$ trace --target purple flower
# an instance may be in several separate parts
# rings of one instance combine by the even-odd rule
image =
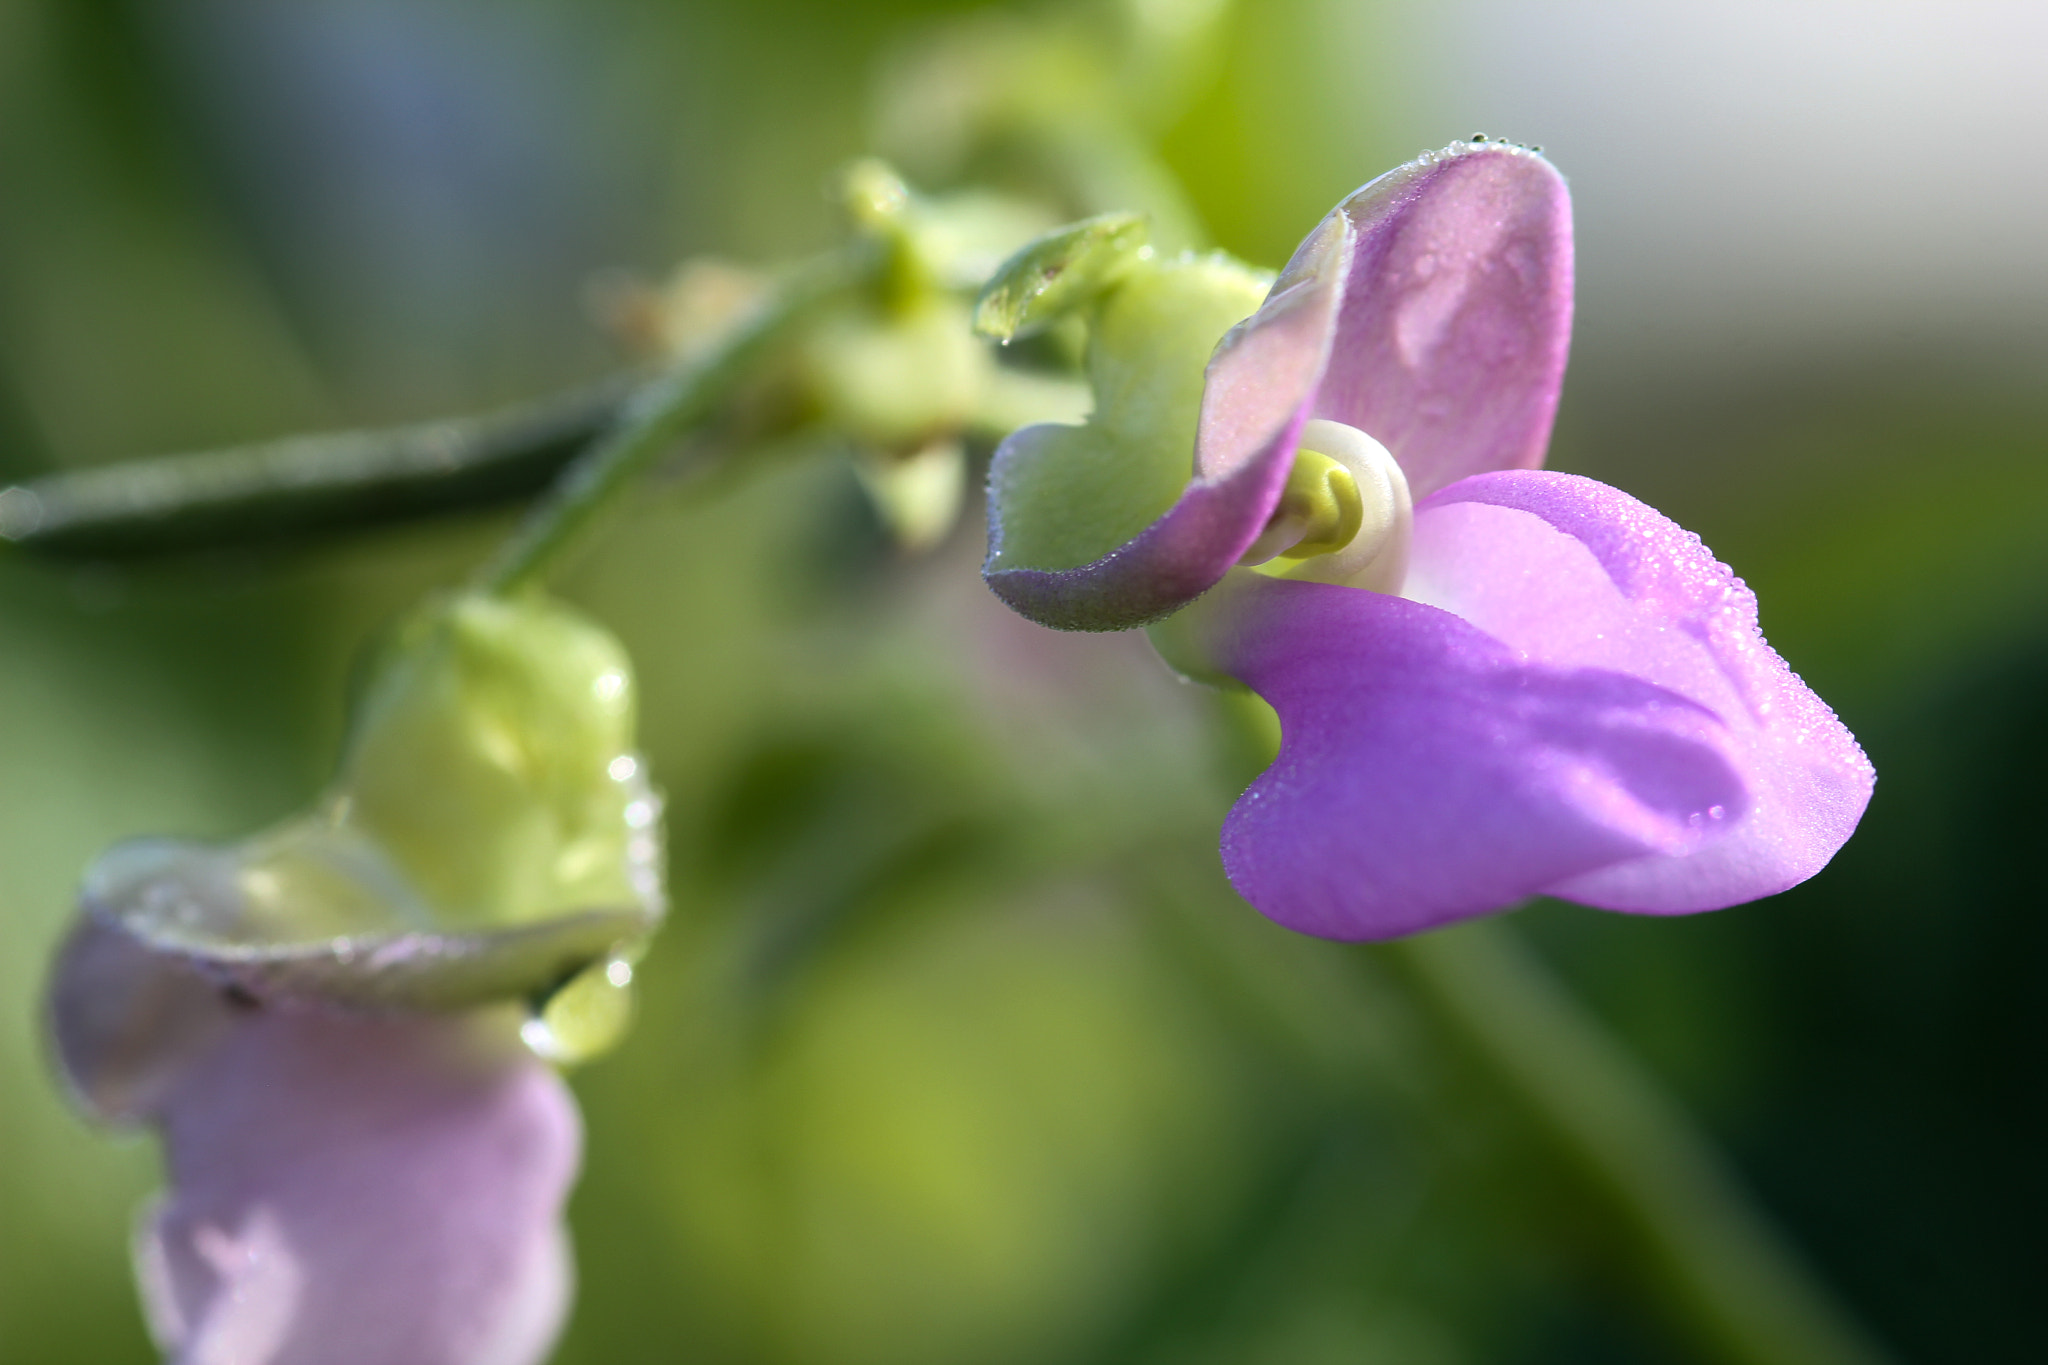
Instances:
[[[658,797],[633,749],[631,672],[618,642],[568,609],[532,593],[510,601],[469,595],[432,600],[398,625],[368,670],[339,774],[310,810],[225,846],[152,838],[115,846],[85,873],[78,922],[56,961],[50,1003],[53,1042],[80,1107],[102,1122],[152,1124],[164,1140],[170,1188],[138,1236],[137,1271],[153,1333],[178,1365],[534,1365],[547,1354],[568,1306],[571,1274],[560,1210],[579,1166],[580,1124],[570,1093],[546,1063],[590,1057],[616,1041],[627,1020],[632,956],[664,913]]]
[[[103,1118],[152,1123],[164,1139],[171,1188],[137,1229],[137,1271],[153,1336],[178,1365],[533,1365],[547,1354],[566,1310],[572,1281],[560,1210],[579,1163],[580,1123],[566,1087],[519,1042],[517,1013],[503,1009],[441,1015],[372,1015],[302,1004],[256,1004],[236,990],[226,994],[189,964],[153,951],[123,930],[89,916],[73,934],[60,963],[52,1001],[57,1048],[85,1106]]]
[[[1261,307],[1217,345],[1202,394],[1192,480],[1149,527],[1085,563],[1032,565],[1004,557],[1004,544],[1039,507],[1011,490],[1032,488],[1034,461],[1059,428],[1026,428],[1005,444],[992,479],[990,586],[1025,615],[1062,628],[1113,629],[1162,619],[1154,640],[1185,673],[1250,686],[1278,711],[1284,737],[1278,759],[1237,802],[1222,830],[1225,870],[1247,900],[1289,928],[1342,940],[1390,937],[1493,911],[1535,893],[1641,913],[1688,913],[1767,896],[1815,874],[1853,830],[1870,796],[1874,773],[1851,735],[1763,641],[1750,591],[1693,536],[1626,494],[1585,478],[1540,471],[1565,364],[1571,310],[1570,206],[1562,179],[1540,155],[1478,142],[1423,157],[1352,194],[1303,243]]]

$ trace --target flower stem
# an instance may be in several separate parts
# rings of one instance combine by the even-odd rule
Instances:
[[[1625,1238],[1629,1257],[1707,1358],[1733,1365],[1881,1365],[1888,1355],[1847,1316],[1749,1201],[1733,1175],[1659,1086],[1569,996],[1506,926],[1482,922],[1384,945],[1377,951],[1403,973],[1429,1017],[1512,1097],[1567,1161]]]
[[[846,249],[823,255],[790,272],[759,302],[749,316],[709,348],[643,388],[627,401],[608,434],[572,465],[511,536],[475,575],[472,586],[481,592],[504,596],[532,585],[594,521],[602,509],[654,461],[717,409],[731,385],[813,310],[855,286],[876,268],[866,243],[858,241]]]
[[[173,552],[235,548],[482,507],[527,497],[543,489],[588,442],[606,429],[639,377],[620,375],[565,394],[499,411],[392,428],[324,433],[203,452],[148,457],[44,476],[0,491],[0,541],[49,558],[128,558]]]

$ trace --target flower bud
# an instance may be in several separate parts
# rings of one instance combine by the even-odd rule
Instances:
[[[129,934],[150,951],[185,960],[256,999],[307,997],[353,1006],[443,1010],[546,995],[592,965],[608,961],[645,936],[663,912],[658,800],[632,751],[633,703],[630,666],[614,638],[568,609],[535,596],[513,600],[465,596],[432,604],[402,624],[372,665],[335,783],[310,811],[228,847],[145,839],[115,847],[87,872],[80,900],[93,921]]]

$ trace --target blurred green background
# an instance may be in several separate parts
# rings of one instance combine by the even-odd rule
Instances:
[[[573,1207],[583,1291],[560,1361],[772,1364],[1653,1362],[1696,1359],[1531,1125],[1444,1042],[1380,952],[1292,939],[1234,900],[1216,864],[1215,825],[1254,765],[1206,695],[1172,682],[1135,637],[1056,637],[1008,616],[979,585],[979,516],[926,559],[895,554],[834,451],[783,458],[729,489],[671,488],[643,501],[563,587],[624,637],[642,669],[645,743],[669,797],[675,916],[642,970],[643,1017],[621,1051],[578,1072],[590,1162]],[[1820,1276],[1903,1360],[2031,1361],[2039,1354],[2043,1120],[2041,831],[2048,822],[2048,187],[2033,163],[2048,12],[2027,4],[1634,6],[1247,0],[1138,99],[1147,137],[1219,245],[1272,266],[1341,194],[1411,154],[1479,130],[1541,145],[1573,181],[1581,228],[1579,332],[1552,464],[1616,482],[1695,530],[1759,592],[1769,637],[1862,738],[1882,778],[1864,828],[1821,878],[1771,901],[1677,922],[1539,904],[1513,923],[1703,1125]],[[0,0],[0,482],[140,454],[459,412],[555,389],[621,362],[586,301],[604,271],[655,277],[696,251],[767,263],[829,240],[828,175],[877,143],[875,82],[957,7],[900,0]],[[417,594],[464,571],[507,523],[485,516],[287,550],[124,566],[0,563],[0,1360],[102,1363],[150,1359],[126,1268],[126,1230],[156,1173],[146,1141],[97,1135],[63,1109],[41,1056],[39,981],[83,863],[124,835],[232,836],[305,802],[326,776],[354,647]],[[1133,3],[1161,32],[1201,33],[1214,4]]]

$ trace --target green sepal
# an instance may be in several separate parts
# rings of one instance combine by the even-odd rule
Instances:
[[[1125,212],[1100,215],[1053,230],[1028,243],[999,266],[983,288],[974,308],[973,329],[980,335],[1005,342],[1033,335],[1090,305],[1148,254],[1149,223],[1143,215]]]
[[[1192,477],[1207,363],[1225,332],[1258,309],[1273,278],[1220,254],[1138,262],[1098,301],[1091,314],[1086,368],[1095,407],[1083,426],[1039,425],[1014,435],[991,476],[992,515],[1001,535],[985,571],[1019,568],[1062,570],[1092,563],[1130,540],[1174,504]]]

